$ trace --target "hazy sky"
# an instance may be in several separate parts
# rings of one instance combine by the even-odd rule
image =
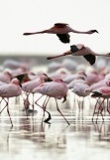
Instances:
[[[64,51],[69,49],[70,45],[80,43],[82,43],[90,47],[95,51],[102,52],[106,52],[110,51],[110,0],[0,0],[0,53],[13,53],[17,52],[21,54],[25,52],[26,53],[45,54],[45,53],[49,54],[54,53],[61,53]],[[70,44],[64,44],[60,42],[56,35],[46,34],[37,35],[29,36],[23,36],[24,31],[25,32],[38,31],[52,27],[56,22],[61,22],[68,23],[72,28],[83,31],[86,31],[90,29],[97,29],[99,32],[99,34],[85,35],[70,33],[71,37],[71,41]]]

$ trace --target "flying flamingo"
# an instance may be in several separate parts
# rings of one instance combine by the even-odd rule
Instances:
[[[104,54],[99,54],[93,51],[88,47],[87,47],[82,44],[76,44],[78,45],[74,45],[70,46],[70,50],[65,52],[62,54],[54,56],[47,57],[48,60],[57,58],[69,55],[76,56],[83,56],[92,66],[94,64],[96,60],[96,56],[103,56],[110,57],[110,53]]]
[[[0,98],[1,96],[3,100],[4,99],[6,103],[5,107],[0,111],[0,115],[1,114],[3,110],[7,107],[7,112],[9,116],[10,120],[10,121],[12,125],[13,127],[13,125],[9,111],[9,98],[14,97],[21,95],[22,91],[22,88],[20,83],[18,79],[16,78],[14,78],[14,80],[13,78],[9,84],[4,84],[0,86]],[[8,100],[5,99],[6,97],[7,99]]]
[[[25,33],[22,35],[26,35],[27,37],[27,35],[42,34],[44,33],[55,34],[57,35],[61,42],[65,43],[69,43],[70,41],[70,35],[67,33],[74,32],[72,33],[87,34],[92,34],[96,32],[97,34],[98,32],[98,31],[94,29],[95,30],[84,31],[86,32],[82,31],[79,31],[75,30],[68,26],[68,24],[64,23],[55,23],[57,24],[53,24],[55,25],[49,29],[48,29],[41,31],[37,32]]]
[[[61,114],[69,126],[70,124],[66,118],[64,116],[60,110],[58,104],[57,99],[61,99],[64,98],[63,102],[65,102],[67,94],[68,88],[66,84],[61,80],[63,79],[57,79],[59,78],[55,79],[52,81],[43,83],[37,87],[33,89],[33,92],[36,93],[40,93],[42,94],[41,98],[43,95],[46,95],[46,98],[44,102],[45,104],[43,107],[44,112],[45,114],[45,110],[48,103],[51,97],[53,97],[55,99],[57,111]],[[38,100],[35,102],[37,105]]]

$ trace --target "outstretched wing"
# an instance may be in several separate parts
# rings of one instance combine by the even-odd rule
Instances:
[[[82,56],[92,65],[95,63],[96,59],[96,57],[94,55],[90,54]]]
[[[61,42],[65,43],[69,43],[70,41],[70,35],[68,34],[56,34],[59,38]]]

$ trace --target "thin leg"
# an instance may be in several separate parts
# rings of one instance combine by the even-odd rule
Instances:
[[[100,97],[99,97],[96,102],[94,109],[92,119],[92,123],[93,121],[93,120],[95,113],[97,105],[99,102],[98,102],[100,99]]]
[[[60,110],[58,106],[58,102],[57,101],[55,97],[56,106],[57,110],[65,120],[69,126],[70,124],[66,118],[65,117]]]
[[[35,102],[36,105],[37,103],[44,95],[41,95]]]
[[[97,115],[96,122],[97,123],[99,113],[100,109],[103,110],[102,108],[104,108],[102,106],[105,100],[104,98],[103,100],[100,104]],[[102,120],[103,118],[102,112],[101,110]]]
[[[33,112],[34,110],[34,93],[32,93],[33,97],[32,105],[33,107]]]
[[[83,121],[83,116],[84,104],[84,98],[83,96],[82,105],[82,119]]]
[[[107,111],[110,115],[109,104],[109,99],[107,97]]]
[[[2,98],[2,101],[3,99],[6,103],[5,107],[2,107],[4,108],[0,111],[0,115],[6,107],[7,107],[8,103],[5,99],[6,98]]]
[[[44,106],[42,108],[44,112],[43,117],[45,115],[46,105],[45,104],[48,97],[47,95],[46,97],[42,106]],[[37,100],[36,102],[35,100],[35,104],[39,106],[38,101],[45,95],[41,95]]]
[[[34,93],[32,93],[33,97],[32,105],[33,111],[33,117],[34,115]]]
[[[51,119],[51,115],[50,114],[46,109],[46,107],[44,109],[40,104],[39,106],[38,101],[45,95],[42,95],[38,98],[40,99],[36,99],[38,100],[34,103],[37,105],[42,109],[43,109],[44,114],[46,111],[48,115],[48,118],[44,120],[45,123],[49,123],[50,124],[48,121]],[[43,106],[47,106],[45,104],[46,101],[48,97],[46,97],[46,99],[44,101]],[[43,117],[44,117],[44,116],[43,115]]]
[[[4,108],[3,106],[3,108],[0,112],[0,115],[3,111],[7,106],[6,104]]]
[[[11,124],[12,124],[12,128],[13,126],[13,125],[10,114],[9,109],[9,98],[7,98],[7,101],[5,100],[4,98],[5,102],[7,102],[7,105],[8,103],[7,108],[7,112],[9,116]]]
[[[44,99],[43,107],[42,107],[44,112],[43,116],[45,116],[45,111],[48,103],[50,99],[50,97],[46,96],[45,101]]]

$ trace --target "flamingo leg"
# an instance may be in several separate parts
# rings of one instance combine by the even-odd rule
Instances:
[[[101,107],[101,109],[100,113],[102,117],[103,122],[104,120],[102,112],[104,109],[104,107]]]
[[[26,94],[25,92],[26,98],[23,98],[23,95],[22,97],[24,102],[24,108],[25,106],[24,110],[30,109],[29,108],[30,103],[29,100],[29,93],[26,92]]]
[[[6,107],[7,106],[6,104],[4,108],[3,106],[3,108],[0,112],[0,115]]]
[[[78,117],[80,120],[80,101],[77,99],[76,99],[79,110],[78,113]]]
[[[92,123],[93,121],[93,120],[95,113],[97,105],[99,102],[98,102],[100,98],[101,97],[99,97],[96,102],[94,109],[92,119]]]
[[[35,101],[36,106],[37,104],[42,110],[43,108],[43,112],[46,112],[47,112],[48,116],[49,117],[45,120],[44,121],[45,123],[49,123],[50,124],[48,121],[51,119],[51,115],[50,114],[46,109],[45,107],[45,109],[39,104],[38,103],[38,102],[44,95],[41,95],[37,100],[37,101]],[[44,100],[43,107],[45,102]],[[46,100],[46,99],[45,98],[45,100]],[[44,110],[45,110],[46,111],[44,111]]]
[[[0,101],[0,105],[1,103],[4,99],[3,97]]]
[[[35,104],[39,104],[37,102],[45,95],[41,95],[35,102]]]
[[[7,105],[7,112],[9,116],[12,127],[13,127],[12,119],[11,118],[9,110],[9,98],[7,98],[7,101],[4,99],[7,104],[6,107]]]
[[[84,98],[83,96],[82,103],[82,119],[83,121],[83,116],[84,104]]]
[[[109,104],[109,99],[107,97],[107,111],[110,115]]]
[[[32,102],[33,114],[34,116],[34,93],[32,93],[33,97]]]
[[[59,108],[58,105],[57,99],[55,97],[56,106],[57,110],[65,120],[66,121],[69,126],[70,124],[63,114],[62,113]]]
[[[4,109],[6,108],[8,104],[6,100],[5,100],[3,97],[1,101],[4,100],[6,103],[5,107],[4,106],[0,112],[0,115],[2,113]],[[2,102],[0,102],[0,103],[1,103]]]
[[[50,97],[46,96],[46,97],[43,104],[43,109],[44,113],[43,116],[45,116],[45,111],[48,103],[50,99]]]
[[[97,115],[96,122],[97,123],[99,112],[101,108],[101,113],[100,111],[103,121],[104,119],[102,113],[103,109],[102,105],[104,104],[105,98],[104,98],[102,102],[100,104]]]

